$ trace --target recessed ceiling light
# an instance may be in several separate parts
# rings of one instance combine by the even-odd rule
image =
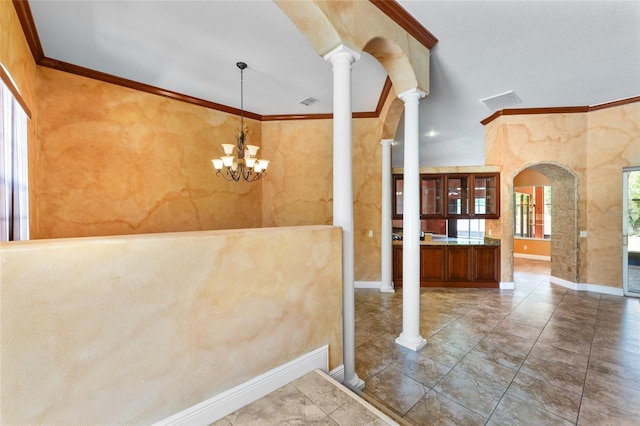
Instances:
[[[437,132],[435,130],[432,130],[428,131],[425,135],[429,137],[433,137],[437,135]]]
[[[479,100],[489,109],[492,110],[499,110],[517,104],[522,103],[522,101],[516,93],[512,90],[507,92],[506,92],[485,98]]]

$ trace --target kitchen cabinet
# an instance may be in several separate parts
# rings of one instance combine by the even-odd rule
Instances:
[[[445,218],[443,193],[444,189],[444,175],[421,175],[421,218],[427,219],[440,218]]]
[[[393,196],[392,201],[392,205],[393,219],[402,219],[403,211],[403,190],[404,192],[403,183],[403,175],[393,175],[393,185],[392,192]]]
[[[487,218],[499,218],[499,185],[500,183],[499,174],[494,173],[488,174],[476,174],[472,175],[472,196],[473,212],[476,218],[480,217]]]
[[[421,188],[420,200],[421,210],[420,215],[421,219],[498,219],[500,214],[500,173],[469,173],[465,174],[420,174]],[[393,219],[403,219],[403,198],[404,194],[403,175],[393,175],[393,196],[392,203]]]
[[[459,287],[498,288],[500,277],[500,246],[492,245],[470,245],[422,244],[420,248],[420,287]],[[398,243],[393,245],[393,279],[395,287],[402,287],[403,261],[403,251],[402,244]]]
[[[452,218],[458,218],[467,217],[469,214],[469,182],[471,178],[470,175],[447,175],[446,178],[447,200],[447,217]]]
[[[446,254],[446,246],[438,245],[422,245],[420,248],[420,278],[421,282],[441,282],[446,280],[445,258]]]

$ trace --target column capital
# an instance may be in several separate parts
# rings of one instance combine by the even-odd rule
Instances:
[[[350,58],[350,64],[360,59],[361,53],[355,50],[350,48],[343,44],[341,44],[323,56],[324,59],[329,61],[333,63],[337,60],[341,58]]]
[[[381,145],[384,147],[389,147],[393,145],[394,144],[394,140],[392,139],[383,139],[380,141],[380,145]]]
[[[418,100],[418,101],[422,98],[426,96],[426,93],[416,88],[415,88],[408,90],[399,94],[398,95],[398,99],[399,98],[405,102],[405,103],[412,100]]]

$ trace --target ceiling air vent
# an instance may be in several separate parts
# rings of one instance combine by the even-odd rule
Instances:
[[[498,110],[514,105],[521,103],[522,101],[516,93],[512,89],[512,91],[505,92],[500,94],[481,99],[479,100],[490,110]]]
[[[318,102],[319,102],[319,100],[312,97],[308,97],[298,102],[306,106],[310,106]]]

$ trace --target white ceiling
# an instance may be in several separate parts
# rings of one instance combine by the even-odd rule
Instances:
[[[400,0],[399,4],[440,40],[432,52],[430,94],[420,105],[420,166],[484,165],[484,128],[479,122],[493,113],[478,100],[514,89],[523,102],[513,108],[587,106],[640,95],[640,1],[446,1]],[[244,75],[244,109],[261,115],[330,113],[332,109],[332,66],[316,54],[311,46],[274,2],[267,0],[239,1],[89,1],[29,0],[45,56],[51,58],[236,108],[240,107],[240,77],[236,62],[244,60],[249,66]],[[359,112],[375,111],[387,73],[371,56],[365,54],[353,67],[353,110]],[[402,142],[393,148],[393,165],[402,166]],[[300,105],[300,101],[309,96],[321,101],[311,106]],[[403,140],[402,122],[395,140]]]

